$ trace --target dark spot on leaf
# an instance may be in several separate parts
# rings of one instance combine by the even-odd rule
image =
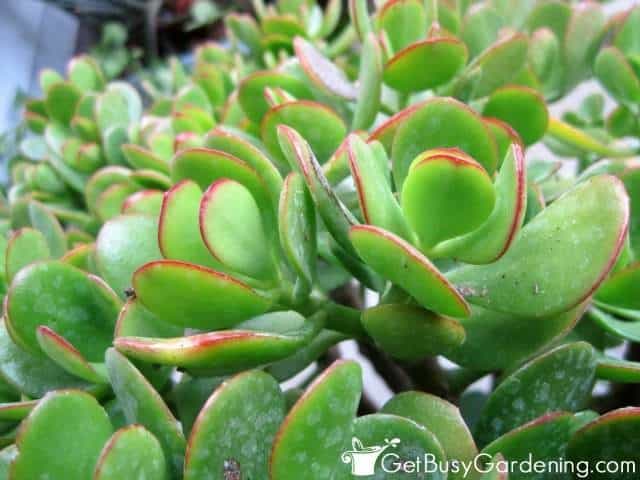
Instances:
[[[131,287],[127,287],[124,291],[126,298],[130,299],[135,297],[135,290]]]
[[[232,458],[224,460],[223,470],[224,480],[241,480],[241,472],[240,465],[238,461]]]

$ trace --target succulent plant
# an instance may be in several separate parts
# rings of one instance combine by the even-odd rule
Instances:
[[[32,133],[11,163],[11,187],[1,203],[3,321],[0,326],[0,418],[1,424],[0,478],[15,480],[54,479],[317,480],[351,478],[364,453],[394,452],[374,465],[375,478],[572,479],[571,472],[529,472],[512,466],[523,460],[588,462],[631,461],[636,470],[590,473],[595,478],[638,478],[640,411],[619,386],[640,382],[635,346],[640,340],[639,266],[635,259],[640,249],[640,176],[629,137],[637,136],[638,98],[634,54],[638,9],[609,21],[596,3],[574,5],[557,1],[469,2],[388,0],[369,12],[366,0],[349,1],[349,23],[340,24],[342,2],[330,1],[324,10],[312,1],[281,1],[269,6],[255,1],[256,17],[231,13],[226,19],[230,44],[207,43],[196,49],[192,68],[171,59],[170,72],[159,84],[144,80],[142,93],[124,81],[106,81],[97,63],[88,55],[72,59],[65,76],[46,70],[41,75],[43,98],[28,101],[24,119]],[[605,121],[602,95],[589,96],[577,110],[554,119],[547,106],[592,74],[591,70],[620,105]],[[352,339],[394,394],[384,406],[377,403],[357,361],[337,358],[336,345]],[[559,171],[564,162],[531,158],[529,147],[542,140],[559,155],[579,159],[575,172]],[[406,462],[429,457],[442,468],[431,473],[400,468],[393,458]],[[482,377],[494,380],[487,395],[467,388]],[[629,357],[612,356],[609,347],[629,346]],[[606,395],[594,387],[605,380]]]

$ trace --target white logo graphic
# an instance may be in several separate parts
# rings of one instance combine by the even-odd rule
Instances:
[[[341,457],[342,462],[346,464],[351,464],[351,473],[355,476],[368,476],[374,474],[377,461],[384,451],[391,447],[395,448],[400,443],[400,439],[396,438],[391,440],[385,439],[385,446],[379,446],[364,447],[362,443],[357,437],[352,437],[352,449],[343,453]]]

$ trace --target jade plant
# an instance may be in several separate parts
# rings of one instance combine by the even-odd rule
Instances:
[[[0,479],[315,480],[354,478],[505,479],[587,478],[584,469],[527,471],[517,463],[528,459],[596,466],[601,461],[621,461],[613,471],[590,471],[590,478],[638,478],[640,470],[640,413],[638,402],[640,322],[640,173],[636,161],[640,88],[637,66],[640,9],[608,19],[599,4],[552,1],[378,1],[373,12],[365,0],[330,1],[324,9],[311,0],[281,0],[269,5],[254,1],[256,16],[232,13],[225,18],[229,43],[199,45],[188,67],[173,58],[161,81],[142,81],[140,90],[123,80],[109,81],[90,56],[74,57],[64,74],[47,69],[40,76],[43,97],[28,100],[23,121],[31,131],[10,163],[11,184],[0,204],[1,290],[4,300],[0,336]],[[577,109],[554,118],[548,106],[594,75],[618,104],[610,114],[600,93],[588,96]],[[367,359],[393,394],[386,400],[362,377],[361,359]],[[360,353],[356,360],[341,358],[345,341],[355,342]],[[543,141],[556,155],[530,153]],[[483,392],[470,387],[480,378],[490,385]],[[380,457],[368,467],[362,463],[367,454]],[[429,458],[432,465],[415,466],[411,462]]]

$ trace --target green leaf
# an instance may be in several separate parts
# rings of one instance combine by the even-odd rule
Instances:
[[[152,189],[139,191],[127,197],[122,206],[122,213],[131,215],[136,214],[149,215],[157,218],[159,215],[161,210],[163,199],[163,192],[159,190],[150,190]]]
[[[394,415],[379,413],[357,418],[354,422],[352,443],[341,456],[341,478],[352,478],[357,472],[356,463],[363,460],[363,451],[370,452],[367,447],[374,449],[381,454],[380,460],[372,466],[375,473],[367,477],[374,479],[420,478],[418,472],[406,473],[400,467],[402,460],[413,461],[420,459],[430,458],[439,465],[446,465],[446,456],[436,436],[428,429],[409,419]],[[443,480],[447,478],[447,474],[441,471],[428,474],[430,479]]]
[[[616,462],[620,465],[625,461],[630,461],[636,464],[640,461],[637,432],[640,425],[640,408],[628,407],[609,412],[585,426],[574,435],[569,444],[568,451],[568,459],[575,461],[586,461],[593,465],[600,461],[609,462]],[[620,472],[614,475],[616,479],[625,480],[632,480],[637,474],[627,469],[627,472]],[[590,477],[596,479],[609,479],[614,477],[610,474],[591,472]]]
[[[461,36],[469,50],[470,58],[474,58],[491,45],[498,37],[501,28],[503,28],[505,21],[503,9],[499,11],[489,2],[467,11],[464,17],[462,26]]]
[[[119,216],[105,223],[101,229],[96,241],[95,252],[95,263],[102,278],[123,298],[127,289],[131,287],[131,278],[135,270],[147,262],[160,259],[161,254],[158,248],[158,222],[154,217],[136,214]]]
[[[294,38],[294,48],[296,55],[301,67],[313,85],[325,94],[348,100],[353,100],[357,97],[358,91],[356,87],[339,67],[317,50],[313,44],[301,37]]]
[[[423,426],[429,431],[433,433],[442,447],[449,461],[456,460],[463,462],[472,462],[477,453],[477,448],[469,430],[456,406],[436,396],[420,392],[404,392],[394,396],[382,407],[381,412],[392,414],[407,418]],[[462,477],[451,472],[449,478],[459,478]]]
[[[129,424],[139,424],[143,426],[157,438],[161,446],[170,469],[173,473],[172,478],[178,478],[181,473],[184,460],[184,452],[186,443],[179,424],[161,397],[147,380],[134,365],[112,348],[106,352],[106,360],[107,372],[115,394]]]
[[[316,379],[288,413],[277,434],[271,454],[269,471],[271,480],[293,480],[308,477],[311,468],[314,476],[333,478],[340,469],[339,457],[347,449],[353,429],[352,423],[356,414],[362,388],[361,367],[354,361],[337,361]],[[313,459],[311,466],[308,459]]]
[[[598,308],[592,307],[588,313],[590,318],[602,329],[619,338],[625,339],[637,342],[640,341],[640,321],[636,319],[632,321],[626,320],[621,320],[613,316]],[[609,306],[599,305],[604,308]]]
[[[114,342],[115,347],[121,352],[133,358],[155,364],[176,366],[187,369],[200,375],[215,376],[225,375],[263,366],[290,356],[307,343],[317,330],[317,322],[307,321],[300,315],[293,311],[268,313],[238,325],[237,329],[191,335],[186,337],[169,339],[134,337],[119,337]]]
[[[625,104],[637,104],[640,100],[640,81],[628,61],[620,51],[614,47],[606,47],[599,52],[594,65],[594,73],[606,90],[618,101]]]
[[[533,462],[553,462],[566,457],[567,445],[573,432],[579,425],[579,421],[573,414],[558,412],[547,414],[503,435],[484,448],[481,453],[493,456],[501,454],[506,462],[515,462],[515,468],[509,470],[509,480],[525,480],[531,478],[531,474],[527,470],[524,462],[531,458]]]
[[[506,253],[515,240],[524,220],[527,203],[527,196],[525,162],[524,152],[517,143],[510,146],[494,185],[496,198],[493,210],[485,222],[473,231],[465,235],[445,241],[435,246],[432,251],[432,255],[436,257],[452,257],[468,263],[492,263]]]
[[[596,357],[593,347],[584,341],[560,346],[532,360],[504,379],[491,395],[484,406],[476,428],[475,437],[480,444],[487,444],[507,432],[550,411],[577,411],[584,407],[589,398],[595,379]]]
[[[15,344],[6,329],[6,321],[1,321],[0,326],[0,374],[4,380],[18,390],[31,398],[40,398],[50,391],[68,388],[87,388],[88,384],[76,377],[71,375],[42,355],[32,355]]]
[[[609,357],[603,354],[599,357],[596,372],[596,377],[601,380],[606,380],[619,383],[640,383],[640,363],[632,361],[621,360],[613,357]]]
[[[279,231],[281,247],[289,263],[300,279],[306,283],[306,290],[309,291],[316,275],[317,249],[316,215],[313,201],[300,174],[292,172],[285,180],[282,190],[279,207]]]
[[[201,233],[205,244],[214,257],[230,269],[249,277],[264,280],[273,280],[276,275],[276,269],[270,254],[270,247],[265,227],[262,221],[260,209],[250,191],[241,184],[229,179],[224,179],[213,183],[205,193],[202,199],[199,212]]]
[[[158,242],[159,248],[165,258],[193,263],[209,267],[216,267],[220,264],[214,259],[204,243],[200,234],[199,209],[202,196],[202,192],[197,184],[189,180],[182,180],[165,193],[158,223]]]
[[[435,98],[428,101],[413,110],[406,111],[402,117],[398,117],[394,122],[401,120],[393,140],[392,157],[394,179],[400,191],[409,170],[410,165],[418,155],[429,149],[444,147],[456,147],[465,152],[483,166],[489,174],[493,173],[497,164],[497,151],[496,146],[487,127],[479,116],[465,105],[455,100],[448,98]]]
[[[255,123],[259,123],[267,112],[269,108],[263,94],[266,87],[280,87],[297,98],[311,98],[311,93],[305,83],[292,75],[275,71],[260,71],[248,76],[240,83],[238,92],[240,105],[249,119]]]
[[[266,113],[261,123],[261,136],[269,152],[283,165],[287,165],[286,160],[280,145],[278,131],[281,125],[285,125],[297,131],[309,144],[320,164],[325,163],[340,145],[347,133],[347,127],[339,116],[332,110],[323,104],[307,100],[299,100],[285,103],[272,108]]]
[[[166,480],[167,476],[167,467],[162,449],[157,439],[143,427],[138,425],[133,425],[121,429],[114,433],[104,447],[96,464],[93,480],[115,480],[127,478]]]
[[[393,193],[391,183],[388,177],[388,159],[382,150],[384,155],[383,162],[378,161],[373,147],[362,140],[357,136],[352,134],[348,137],[347,146],[347,153],[350,170],[358,193],[360,208],[365,223],[383,228],[407,240],[412,241],[413,235],[404,219],[402,211]]]
[[[357,252],[364,261],[379,274],[401,287],[414,297],[424,307],[447,316],[460,317],[467,317],[470,312],[469,307],[462,297],[430,261],[408,243],[391,233],[377,227],[366,225],[351,227],[350,237]]]
[[[127,181],[126,183],[119,183],[111,185],[101,193],[96,202],[96,213],[99,219],[105,222],[119,215],[125,202],[129,196],[137,191],[136,187]]]
[[[93,58],[87,55],[80,55],[72,59],[68,65],[68,76],[71,82],[78,88],[83,91],[99,91],[104,88],[105,80],[98,64]]]
[[[542,317],[565,311],[576,305],[594,292],[614,265],[625,239],[628,222],[628,200],[622,184],[616,178],[605,175],[592,178],[577,186],[557,200],[524,226],[517,240],[505,254],[493,264],[482,266],[466,266],[450,272],[446,277],[465,293],[465,298],[475,304],[500,311],[523,316]],[[571,219],[571,236],[566,235],[567,219]]]
[[[50,328],[45,326],[39,326],[36,331],[37,339],[39,345],[43,352],[52,360],[66,371],[88,382],[99,384],[104,384],[108,383],[104,369],[104,365],[100,364],[90,364],[84,357],[74,346],[65,339]]]
[[[82,93],[72,84],[68,82],[60,82],[54,84],[46,90],[46,95],[45,99],[47,112],[51,119],[65,126],[69,125],[75,112],[75,109],[80,100]]]
[[[99,170],[89,178],[84,189],[85,199],[88,207],[91,212],[96,213],[98,206],[98,198],[111,186],[120,183],[126,182],[129,178],[130,170],[126,168],[118,166],[109,166]]]
[[[538,92],[528,87],[516,86],[509,86],[498,89],[492,93],[484,107],[483,112],[484,116],[496,118],[504,121],[515,129],[526,145],[532,145],[545,134],[548,123],[548,111],[543,98]]]
[[[124,305],[120,312],[114,333],[114,337],[152,337],[167,338],[179,336],[183,334],[184,329],[178,326],[163,321],[146,309],[137,298],[131,297]]]
[[[365,310],[362,315],[362,323],[367,332],[384,351],[395,358],[411,362],[440,354],[447,354],[450,349],[460,346],[465,340],[465,329],[456,321],[415,306],[399,304],[384,304]]]
[[[338,198],[335,192],[329,184],[314,154],[309,145],[301,135],[292,128],[283,125],[278,127],[278,135],[281,147],[292,168],[301,174],[313,199],[319,214],[331,235],[347,253],[355,256],[356,253],[349,240],[349,228],[357,222],[351,213]]]
[[[166,162],[151,151],[137,145],[129,144],[123,144],[121,149],[130,165],[136,169],[148,169],[158,171],[158,172],[168,174],[169,172],[169,166]]]
[[[428,28],[427,21],[427,15],[424,2],[417,0],[397,0],[386,2],[377,13],[377,26],[379,30],[383,30],[388,37],[393,52],[398,52],[413,43],[423,39]]]
[[[91,477],[95,463],[104,444],[112,433],[112,426],[105,411],[94,398],[84,392],[71,390],[64,390],[50,393],[43,398],[22,425],[17,441],[18,455],[11,466],[11,478],[17,480],[30,480],[40,478],[64,478],[70,480],[85,480]],[[43,439],[47,444],[47,448],[42,448]]]
[[[208,330],[231,327],[250,317],[264,313],[270,306],[271,302],[258,294],[245,284],[232,277],[198,265],[177,261],[163,260],[149,263],[138,269],[133,275],[133,284],[137,296],[145,307],[165,321],[181,326]]]
[[[53,328],[79,349],[82,354],[90,361],[101,361],[105,350],[111,344],[113,328],[122,303],[109,287],[96,277],[91,276],[69,265],[55,261],[47,261],[33,264],[21,270],[14,280],[6,300],[6,313],[7,327],[18,344],[31,352],[40,353],[36,335],[37,326],[44,325]]]
[[[40,400],[27,400],[8,403],[0,403],[0,419],[5,420],[21,421],[29,415],[32,410],[36,407]]]
[[[463,42],[453,37],[435,37],[413,43],[397,53],[386,63],[384,70],[384,80],[386,84],[403,93],[411,93],[437,87],[448,83],[462,68],[466,64],[468,56],[467,48]]]
[[[640,291],[638,290],[640,281],[640,263],[633,263],[625,268],[616,272],[600,286],[595,297],[598,301],[618,307],[628,309],[640,310]]]
[[[467,340],[461,345],[446,352],[447,358],[464,367],[480,371],[503,370],[517,365],[570,331],[575,325],[584,312],[585,306],[581,305],[563,313],[537,318],[521,317],[510,314],[501,313],[474,306],[470,317],[464,320],[464,328]],[[489,344],[493,348],[486,348]]]
[[[439,149],[425,152],[416,158],[411,165],[403,186],[401,197],[402,209],[409,225],[419,238],[421,247],[428,251],[440,242],[471,232],[485,223],[494,207],[496,194],[490,177],[480,164],[460,151]]]
[[[50,252],[45,238],[40,231],[29,228],[22,228],[11,235],[6,246],[5,259],[5,271],[6,279],[9,283],[20,269],[34,262],[41,260],[47,260],[50,256]]]
[[[373,124],[377,117],[380,108],[382,92],[383,70],[383,52],[377,39],[372,32],[364,40],[362,48],[358,78],[358,89],[355,109],[351,127],[352,130],[367,129]]]
[[[222,384],[209,398],[197,418],[188,442],[184,475],[184,480],[198,480],[204,478],[228,477],[264,479],[268,478],[268,463],[272,442],[285,414],[284,397],[277,382],[270,376],[260,371],[250,371],[236,376]],[[211,439],[219,439],[215,448],[211,448]]]
[[[47,207],[40,203],[31,200],[28,206],[29,217],[31,226],[42,233],[45,238],[50,253],[53,258],[59,258],[66,252],[66,242],[62,228],[60,223]]]

